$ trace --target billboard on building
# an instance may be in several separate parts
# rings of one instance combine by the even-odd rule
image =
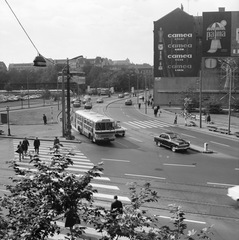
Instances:
[[[239,56],[239,12],[232,12],[231,21],[231,56]]]
[[[231,12],[226,12],[221,11],[223,12],[204,12],[203,15],[203,38],[202,42],[203,50],[203,56],[206,57],[227,57],[231,56]]]
[[[196,53],[196,37],[194,31],[194,21],[192,16],[184,12],[180,9],[177,9],[155,22],[154,23],[154,77],[194,77],[198,75],[198,67],[196,67],[197,58]]]

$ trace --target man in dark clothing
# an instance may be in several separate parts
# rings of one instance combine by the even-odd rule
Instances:
[[[26,137],[25,137],[23,141],[22,142],[22,146],[23,154],[26,155],[28,150],[29,144],[29,142]]]
[[[117,218],[115,217],[119,214],[122,214],[123,212],[123,206],[121,201],[119,201],[117,196],[114,196],[115,201],[111,204],[111,211],[113,218]]]
[[[43,114],[43,119],[45,126],[47,123],[47,118],[45,114]]]
[[[37,136],[36,139],[34,141],[33,146],[34,144],[35,153],[38,154],[39,154],[40,141]]]

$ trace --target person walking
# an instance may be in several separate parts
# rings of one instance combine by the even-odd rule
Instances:
[[[209,113],[206,118],[206,121],[209,125],[211,121],[211,117]]]
[[[19,155],[19,161],[21,161],[21,159],[24,159],[23,153],[22,142],[20,141],[17,147],[17,150],[16,151]]]
[[[177,124],[177,113],[175,113],[174,124]]]
[[[158,107],[156,106],[154,106],[154,116],[157,117],[158,109]]]
[[[45,126],[47,123],[47,118],[45,114],[43,114],[43,120]]]
[[[141,103],[138,103],[138,107],[140,110],[141,106]]]
[[[36,137],[33,144],[34,146],[35,153],[38,155],[39,154],[40,140],[39,141],[38,137]]]
[[[29,142],[26,137],[25,137],[23,141],[22,142],[22,147],[23,153],[26,157],[28,149],[29,145]]]
[[[113,218],[117,218],[115,217],[119,214],[122,214],[123,212],[123,206],[122,202],[118,200],[118,196],[115,195],[114,197],[114,201],[111,205],[111,211]]]

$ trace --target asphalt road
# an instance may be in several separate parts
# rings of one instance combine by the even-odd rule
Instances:
[[[149,181],[161,197],[159,203],[155,204],[151,204],[147,206],[149,213],[158,215],[163,225],[170,222],[169,217],[168,204],[174,203],[181,206],[185,212],[189,228],[199,229],[214,224],[215,239],[220,240],[225,240],[229,239],[236,240],[239,234],[238,230],[239,210],[233,200],[226,196],[228,186],[239,184],[238,166],[239,166],[237,142],[212,135],[179,128],[171,123],[153,122],[151,118],[141,114],[132,106],[125,106],[123,102],[118,101],[111,104],[106,108],[107,102],[93,106],[94,111],[102,112],[120,121],[123,126],[127,128],[126,136],[117,138],[113,143],[98,145],[92,144],[90,140],[76,132],[74,134],[81,140],[81,144],[72,143],[73,148],[80,151],[94,164],[104,161],[104,177],[110,180],[95,181],[95,185],[100,183],[99,189],[100,195],[96,196],[97,204],[109,206],[115,193],[125,200],[123,204],[127,204],[127,199],[129,195],[127,183],[134,181],[141,186],[145,181]],[[190,138],[191,143],[202,146],[206,139],[215,152],[212,154],[204,154],[190,150],[185,153],[173,153],[168,149],[157,147],[153,141],[153,135],[169,129],[179,132],[186,138]],[[1,143],[0,147],[2,154],[0,159],[1,167],[1,190],[3,190],[3,184],[8,183],[7,177],[12,174],[5,161],[13,158],[16,141],[14,139],[0,138]],[[0,191],[2,195],[5,191]]]

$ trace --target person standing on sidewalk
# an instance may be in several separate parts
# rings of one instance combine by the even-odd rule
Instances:
[[[174,124],[177,124],[177,113],[175,113]]]
[[[45,114],[43,114],[43,120],[45,126],[47,123],[47,118]]]
[[[34,146],[35,152],[38,156],[39,153],[40,141],[37,136],[36,139],[35,139],[33,144]]]

